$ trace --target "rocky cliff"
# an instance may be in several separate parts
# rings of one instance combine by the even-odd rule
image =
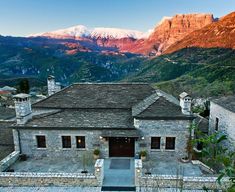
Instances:
[[[190,33],[194,31],[202,28],[209,24],[213,23],[215,21],[212,14],[179,14],[172,17],[167,17],[163,18],[161,22],[156,26],[153,32],[144,42],[140,42],[135,50],[131,50],[131,51],[139,53],[148,54],[159,55],[163,52],[171,45],[180,40]]]
[[[215,47],[226,48],[235,48],[235,12],[233,12],[221,18],[216,22],[214,22],[206,26],[199,30],[193,32],[189,34],[181,40],[178,42],[169,47],[165,52],[166,53],[170,53],[186,47],[194,47],[211,48]]]

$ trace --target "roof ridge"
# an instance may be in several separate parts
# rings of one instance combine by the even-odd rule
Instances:
[[[122,83],[118,82],[76,82],[78,83],[74,83],[70,85],[84,85],[82,84],[86,85],[90,85],[88,84],[95,85],[103,85],[101,84],[108,85],[113,85],[111,84],[116,85],[149,85],[150,87],[149,83],[137,82],[120,82]]]
[[[168,101],[179,106],[180,105],[178,99],[171,95],[159,89],[158,89],[155,91],[159,94],[158,95],[163,97]]]
[[[157,92],[154,93],[147,97],[143,100],[138,103],[132,107],[132,116],[136,116],[145,110],[159,99],[159,96]]]
[[[43,102],[53,96],[71,87],[73,84],[70,85],[66,87],[65,87],[57,92],[49,96],[48,96],[45,98],[39,101],[32,104],[33,108],[34,107],[36,106],[33,106],[39,103]],[[39,106],[39,108],[40,108],[40,107]]]

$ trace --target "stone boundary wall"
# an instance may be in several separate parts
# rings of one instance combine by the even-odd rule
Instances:
[[[191,160],[192,164],[202,166],[200,167],[212,173],[215,173],[215,171],[211,168],[205,164],[198,160],[192,160],[192,162]]]
[[[102,186],[103,176],[103,172],[104,160],[99,158],[96,162],[95,167],[95,173],[86,173],[88,174],[82,173],[49,173],[17,172],[0,172],[0,186],[35,186],[39,187],[46,186],[87,186],[93,187]]]
[[[59,186],[98,186],[98,181],[94,174],[69,173],[38,173],[18,172],[13,173],[7,172],[4,172],[0,173],[0,186],[52,186],[50,185]]]
[[[226,186],[229,186],[229,180],[224,180],[222,181],[223,185],[219,185],[216,180],[217,180],[217,177],[185,177],[178,175],[180,176],[171,175],[173,176],[167,175],[151,175],[147,176],[141,176],[139,179],[139,186],[148,187],[156,187],[163,188],[167,187],[172,188],[178,188],[196,190],[194,189],[201,190],[205,187],[210,190],[217,189],[226,189]]]
[[[226,189],[229,185],[230,183],[229,178],[225,178],[221,181],[222,185],[219,185],[217,181],[217,177],[216,176],[212,177],[196,177],[192,176],[188,177],[181,175],[154,175],[156,174],[148,175],[143,175],[142,168],[142,161],[138,159],[139,160],[135,160],[135,185],[138,187],[143,187],[164,188],[177,188],[196,190],[202,190],[204,186],[205,187],[212,190],[215,189]]]
[[[13,164],[14,164],[19,157],[20,154],[19,151],[15,151],[13,152],[6,157],[2,160],[0,162],[0,172],[2,172],[6,170]]]

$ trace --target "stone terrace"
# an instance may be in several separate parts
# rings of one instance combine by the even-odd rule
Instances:
[[[82,170],[83,172],[83,167],[82,158],[67,158],[63,157],[59,158],[54,158],[42,157],[38,158],[34,157],[36,158],[29,158],[25,161],[21,161],[19,160],[14,164],[10,167],[10,169],[14,169],[15,172],[37,172],[44,173],[42,172],[55,173],[81,173]],[[89,160],[92,161],[87,163],[86,170],[90,173],[94,173],[94,167],[95,161],[93,160]]]
[[[183,163],[175,158],[167,157],[169,158],[159,157],[152,157],[151,160],[144,161],[143,164],[143,173],[150,172],[152,173],[150,174],[161,175],[175,175],[194,176],[198,177],[201,176],[208,176],[213,175],[210,171],[206,169],[202,169],[202,167],[198,165],[192,164],[191,162],[187,163]]]

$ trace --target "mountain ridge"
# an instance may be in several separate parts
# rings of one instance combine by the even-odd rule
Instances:
[[[49,32],[46,32],[29,35],[29,37],[34,37],[36,36],[56,38],[75,38],[73,39],[85,37],[84,38],[88,37],[93,38],[113,38],[113,39],[130,38],[139,39],[146,38],[148,35],[147,31],[146,33],[140,31],[128,29],[117,28],[103,27],[87,28],[86,26],[82,25],[78,25],[70,27]]]
[[[197,13],[193,14],[192,13],[188,14],[178,14],[172,17],[163,17],[161,21],[157,23],[154,29],[144,33],[139,31],[126,29],[112,28],[93,28],[89,29],[83,25],[79,25],[68,28],[58,30],[50,32],[43,33],[32,35],[34,37],[58,38],[59,39],[73,39],[83,41],[88,41],[99,47],[103,47],[116,48],[118,53],[127,52],[138,54],[149,55],[160,55],[171,45],[176,42],[180,40],[191,32],[199,29],[215,21],[212,14],[204,13]],[[76,49],[72,52],[75,53]]]
[[[175,51],[188,47],[193,47],[210,48],[215,47],[226,48],[230,48],[235,49],[235,12],[233,12],[229,14],[222,17],[217,21],[210,24],[198,30],[194,31],[177,42],[173,44],[164,51],[165,54],[174,52]]]

